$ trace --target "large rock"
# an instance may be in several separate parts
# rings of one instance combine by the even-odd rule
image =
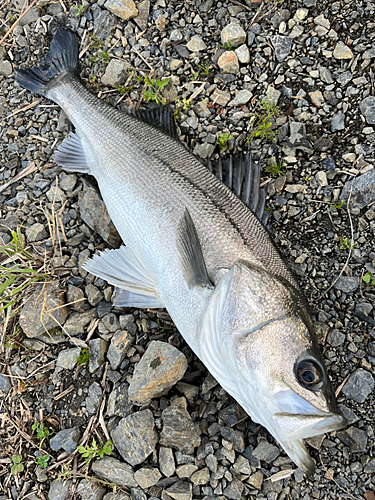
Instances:
[[[373,391],[375,385],[374,378],[371,373],[359,367],[353,374],[351,374],[348,380],[344,386],[342,390],[343,394],[349,398],[354,400],[358,403],[363,403],[371,392]]]
[[[108,0],[105,4],[105,8],[112,13],[117,16],[126,21],[137,16],[138,15],[138,11],[133,0]]]
[[[134,473],[132,468],[130,465],[123,463],[116,459],[112,457],[104,457],[103,459],[94,461],[92,465],[92,472],[96,475],[105,480],[116,484],[121,487],[136,487],[138,484],[134,478]]]
[[[222,71],[224,73],[232,74],[236,75],[239,71],[239,63],[238,58],[235,52],[233,51],[225,51],[219,58],[217,62],[217,63],[219,67]]]
[[[375,169],[372,169],[351,181],[348,181],[345,185],[341,195],[342,199],[346,200],[350,197],[350,207],[357,207],[361,209],[375,201]]]
[[[117,247],[121,244],[121,239],[111,220],[107,211],[105,205],[96,189],[83,180],[83,191],[79,195],[79,199],[77,204],[80,211],[81,218],[90,228],[99,233],[102,238],[112,246]]]
[[[19,319],[19,323],[25,334],[29,337],[35,337],[44,333],[65,323],[68,313],[65,303],[64,295],[60,289],[58,283],[54,282],[46,285],[41,285],[37,286],[34,292],[29,298],[21,311]]]
[[[49,442],[50,446],[53,451],[57,451],[61,449],[65,450],[67,453],[71,454],[77,447],[81,434],[78,427],[73,427],[75,428],[65,429],[59,432],[51,438]]]
[[[230,23],[222,29],[221,34],[221,42],[225,47],[225,43],[231,47],[235,48],[245,43],[246,39],[246,33],[240,25],[236,23]]]
[[[275,50],[275,54],[278,62],[283,62],[288,56],[291,50],[292,43],[292,39],[290,37],[278,35],[274,35],[270,37],[271,42]]]
[[[121,85],[125,82],[129,75],[129,69],[132,67],[125,61],[113,58],[110,61],[103,76],[102,76],[101,80],[104,85],[111,86]]]
[[[184,453],[191,453],[200,443],[200,438],[194,427],[193,422],[187,410],[187,403],[185,398],[181,397],[176,399],[162,412],[163,428],[160,437],[160,442],[163,446],[176,448]]]
[[[128,350],[134,342],[134,337],[127,331],[118,330],[113,336],[108,350],[107,357],[110,363],[113,370],[116,370],[124,359]]]
[[[147,350],[140,361],[137,365],[132,378],[129,389],[129,397],[134,403],[139,405],[148,404],[154,398],[164,394],[175,384],[182,378],[187,368],[187,361],[185,355],[168,343],[157,341],[152,341]]]
[[[113,442],[121,456],[130,464],[133,466],[140,464],[154,451],[157,441],[157,437],[154,428],[154,419],[151,410],[143,410],[121,419],[118,425],[112,432],[112,436]]]
[[[364,99],[361,102],[359,106],[362,114],[363,114],[368,124],[375,124],[375,97],[373,96],[369,96]]]

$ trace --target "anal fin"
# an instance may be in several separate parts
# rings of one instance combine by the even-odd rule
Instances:
[[[73,172],[86,173],[90,172],[85,156],[81,141],[76,133],[71,133],[58,147],[56,152],[54,156],[54,161],[59,165],[65,170]]]
[[[123,246],[115,250],[107,250],[85,262],[83,268],[92,274],[105,280],[110,284],[118,288],[114,302],[114,305],[120,307],[145,307],[162,308],[164,307],[158,295],[157,288],[157,281],[155,276],[148,267],[141,255],[134,252],[128,247]]]

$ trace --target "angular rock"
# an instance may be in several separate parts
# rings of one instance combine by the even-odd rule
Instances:
[[[61,202],[65,201],[66,197],[60,187],[56,186],[52,186],[47,192],[46,195],[48,199],[51,203],[56,202]]]
[[[133,0],[107,0],[105,4],[105,8],[112,13],[118,17],[127,21],[137,16],[138,15],[138,11]]]
[[[258,459],[258,460],[262,460],[268,463],[272,462],[274,460],[279,456],[280,452],[279,448],[278,448],[270,443],[266,440],[262,439],[260,443],[258,445],[254,450],[252,456]]]
[[[10,381],[9,378],[1,374],[0,375],[0,393],[2,392],[6,394],[9,392],[12,386]]]
[[[140,30],[143,31],[147,28],[149,14],[150,8],[150,0],[144,0],[137,4],[138,14],[138,16],[134,18],[135,23],[139,26]]]
[[[107,353],[107,357],[113,370],[117,369],[125,358],[127,352],[131,346],[134,342],[134,337],[130,333],[126,331],[118,330],[113,336]]]
[[[275,54],[278,62],[283,62],[288,56],[291,50],[292,43],[292,39],[291,38],[287,36],[278,35],[274,35],[270,37],[271,42],[275,50]]]
[[[246,39],[246,33],[243,29],[240,24],[234,23],[230,23],[222,29],[221,34],[221,42],[224,47],[227,43],[231,47],[235,48],[245,43]]]
[[[51,483],[50,488],[48,494],[48,500],[65,500],[67,499],[69,495],[69,491],[72,481],[70,480],[65,481],[61,481],[56,479]]]
[[[154,419],[151,410],[144,410],[123,418],[112,432],[112,438],[114,444],[121,455],[127,462],[133,466],[137,465],[143,462],[154,450],[157,440],[154,430]]]
[[[108,400],[107,410],[107,414],[109,417],[114,416],[125,417],[131,414],[132,408],[132,404],[129,400],[128,393],[128,384],[123,383],[120,385],[110,393]]]
[[[317,91],[311,92],[309,94],[310,98],[312,103],[313,104],[318,108],[319,108],[323,105],[324,101],[324,99],[323,95],[320,91],[316,90]]]
[[[200,442],[200,438],[196,431],[192,420],[187,410],[187,403],[184,397],[180,397],[175,399],[162,413],[163,429],[160,435],[160,444],[169,447],[175,448],[184,453],[191,453],[195,447],[199,446]]]
[[[193,473],[190,479],[193,484],[196,485],[203,485],[209,483],[210,479],[210,474],[209,470],[206,466],[205,468],[199,470]]]
[[[223,494],[225,498],[227,498],[235,500],[241,500],[242,490],[243,492],[244,487],[243,483],[237,479],[238,478],[233,477],[232,481],[229,482],[228,486],[224,489]]]
[[[350,59],[353,57],[353,53],[348,46],[343,43],[342,41],[338,41],[333,52],[333,57],[340,60],[345,59]]]
[[[100,333],[109,333],[107,332],[113,333],[120,329],[120,325],[116,315],[114,313],[110,313],[105,315],[104,315],[99,324],[98,327]]]
[[[176,469],[177,476],[181,479],[189,479],[194,472],[197,471],[198,467],[192,463],[188,463],[180,466]]]
[[[359,284],[359,278],[355,276],[350,277],[348,276],[341,276],[337,281],[334,286],[334,288],[348,294],[351,293],[355,292],[358,288]]]
[[[96,309],[91,309],[82,313],[78,312],[71,314],[64,324],[64,329],[68,334],[72,336],[76,336],[85,332],[84,327],[90,323],[92,319],[96,318],[97,314]]]
[[[359,403],[363,403],[371,392],[373,391],[375,385],[374,378],[371,373],[359,367],[353,374],[351,374],[348,380],[344,386],[342,390],[343,394],[349,398],[354,400]]]
[[[105,361],[105,356],[108,349],[108,342],[100,338],[89,340],[90,351],[89,362],[89,369],[90,373],[95,373]]]
[[[67,303],[71,305],[68,307],[70,307],[76,311],[81,312],[83,312],[85,308],[86,305],[87,308],[87,304],[85,304],[85,299],[83,291],[79,288],[73,285],[68,285],[67,297]]]
[[[81,349],[79,348],[74,348],[70,349],[67,349],[60,352],[57,359],[56,366],[59,367],[70,370],[72,370],[76,364],[81,351]]]
[[[110,61],[103,76],[102,75],[101,81],[103,85],[110,86],[123,85],[128,77],[129,75],[130,65],[125,61],[112,58]]]
[[[375,459],[372,459],[365,465],[364,470],[365,473],[374,473],[375,471]]]
[[[81,500],[101,500],[106,492],[106,488],[103,486],[93,481],[89,481],[83,478],[79,483],[77,488],[77,492],[80,496]]]
[[[177,481],[170,487],[165,490],[167,494],[175,500],[192,500],[192,484],[184,481]]]
[[[224,106],[229,102],[230,98],[230,94],[219,89],[215,89],[211,96],[211,100],[216,104],[218,104],[222,106]]]
[[[357,453],[366,451],[368,439],[368,437],[365,431],[354,427],[349,428],[344,431],[348,437],[349,441],[349,448],[352,453]]]
[[[187,48],[192,52],[194,52],[206,50],[207,46],[206,45],[200,36],[196,35],[194,35],[186,45]]]
[[[161,477],[161,474],[157,468],[140,468],[135,472],[134,477],[137,482],[142,489],[146,489],[149,488],[157,483]]]
[[[116,459],[112,457],[104,457],[103,459],[92,461],[92,472],[99,477],[105,480],[116,484],[121,487],[135,487],[138,485],[134,477],[134,472],[131,466]]]
[[[248,418],[248,414],[243,410],[241,406],[235,403],[219,411],[219,417],[223,422],[226,426],[232,427],[241,422],[242,422]]]
[[[240,90],[235,97],[235,98],[230,101],[229,106],[240,106],[245,104],[250,100],[253,95],[250,91],[249,91],[245,89],[244,90]]]
[[[103,301],[103,295],[97,287],[92,284],[90,284],[85,287],[85,293],[87,297],[89,304],[93,307],[97,306],[102,299]]]
[[[41,285],[37,286],[33,294],[28,299],[21,311],[19,319],[19,323],[24,333],[29,337],[36,337],[52,329],[64,324],[68,314],[68,310],[64,305],[65,303],[64,294],[60,292],[59,283],[53,282],[46,285]]]
[[[246,44],[242,44],[244,45],[240,45],[235,51],[236,54],[240,63],[243,64],[248,64],[250,61],[250,53],[248,48]]]
[[[175,472],[176,468],[175,467],[175,463],[172,449],[161,446],[159,450],[159,464],[160,470],[164,476],[168,477],[172,476]]]
[[[39,223],[36,223],[26,229],[26,237],[29,242],[36,242],[48,238],[48,233],[45,228],[43,224]]]
[[[73,427],[75,428],[65,429],[59,432],[51,438],[49,442],[50,446],[53,451],[57,451],[61,449],[65,450],[69,454],[73,453],[77,447],[81,434],[78,427]]]
[[[333,329],[328,333],[327,337],[327,341],[332,347],[336,347],[343,344],[345,340],[345,334],[342,333],[337,330]]]
[[[20,221],[18,217],[14,214],[10,212],[9,211],[4,219],[0,219],[0,232],[4,232],[11,235],[11,231],[16,230],[20,223]]]
[[[95,414],[99,406],[100,402],[103,392],[101,387],[98,382],[94,381],[90,386],[89,388],[88,395],[85,399],[86,408],[87,412],[91,415]]]
[[[256,472],[248,478],[248,482],[250,485],[256,489],[260,490],[263,482],[263,473],[260,471],[258,471]]]
[[[231,443],[232,443],[233,447],[234,450],[241,453],[245,450],[245,443],[244,441],[243,434],[239,431],[234,430],[230,428],[222,427],[220,429],[221,435],[225,440]]]
[[[239,62],[236,53],[233,51],[225,51],[219,58],[217,62],[218,65],[222,72],[226,74],[231,74],[236,75],[239,71]]]
[[[350,203],[351,207],[357,207],[361,209],[375,201],[375,169],[372,169],[351,181],[348,181],[345,185],[341,195],[342,199],[348,200],[350,194]]]
[[[361,112],[365,118],[368,124],[375,124],[375,97],[373,96],[369,96],[367,97],[361,101],[359,105]]]
[[[99,233],[102,238],[113,247],[118,247],[121,243],[121,239],[110,218],[103,202],[95,188],[87,183],[84,179],[82,179],[83,185],[83,191],[79,193],[77,205],[80,211],[80,217],[90,228]]]
[[[331,122],[331,128],[332,132],[342,130],[345,128],[345,116],[343,112],[341,111],[340,111],[332,117]]]
[[[12,65],[9,61],[5,60],[4,61],[0,61],[0,76],[5,76],[3,77],[7,78],[12,74],[13,70]]]
[[[157,341],[152,341],[146,351],[141,360],[137,365],[132,378],[129,389],[129,398],[134,403],[140,405],[147,404],[154,398],[164,394],[183,377],[187,367],[187,361],[185,355],[168,343]]]

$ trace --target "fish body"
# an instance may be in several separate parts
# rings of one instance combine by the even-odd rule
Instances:
[[[304,297],[261,222],[238,197],[193,156],[177,139],[167,111],[161,111],[159,117],[163,129],[169,129],[169,136],[156,126],[112,108],[89,93],[75,75],[77,56],[75,36],[70,31],[59,31],[41,67],[17,70],[17,79],[21,85],[54,101],[62,107],[74,126],[76,132],[63,142],[55,156],[55,161],[68,171],[87,173],[95,177],[107,209],[126,247],[105,252],[85,263],[85,269],[118,287],[117,305],[144,307],[165,307],[186,341],[223,387],[238,401],[254,420],[265,426],[302,470],[312,474],[315,466],[303,443],[305,438],[343,427],[346,421],[339,411],[326,373]]]

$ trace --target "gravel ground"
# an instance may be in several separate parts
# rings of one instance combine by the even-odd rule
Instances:
[[[0,198],[1,206],[0,237],[6,246],[19,226],[35,259],[34,268],[47,275],[48,283],[32,288],[19,318],[1,311],[0,396],[0,499],[134,499],[188,500],[198,498],[336,499],[341,498],[374,500],[374,457],[375,283],[370,274],[375,272],[375,102],[374,79],[375,41],[375,3],[368,1],[304,2],[223,3],[212,0],[189,2],[112,0],[76,4],[41,0],[21,18],[23,2],[1,2],[1,37],[13,26],[13,30],[0,45]],[[81,76],[93,93],[124,110],[144,99],[174,103],[181,138],[202,161],[219,154],[226,156],[248,149],[246,141],[252,129],[259,132],[251,142],[252,153],[263,162],[263,181],[268,183],[269,230],[298,278],[311,306],[326,364],[349,424],[348,429],[309,440],[310,450],[317,463],[317,474],[309,478],[299,471],[265,429],[253,423],[215,381],[185,343],[164,312],[112,308],[112,287],[81,269],[86,258],[107,247],[118,247],[121,241],[109,220],[93,179],[77,174],[66,174],[52,162],[52,153],[69,131],[69,121],[56,105],[17,86],[13,68],[38,62],[50,44],[52,30],[56,25],[69,27],[78,33],[81,51]],[[89,472],[76,444],[93,447],[92,439],[105,443],[110,437],[114,444],[111,456],[93,459]],[[262,133],[256,126],[265,115],[263,100],[274,104],[271,130]],[[42,421],[47,433],[38,436],[34,423]],[[24,470],[11,474],[18,454]],[[48,458],[47,469],[36,465]]]

